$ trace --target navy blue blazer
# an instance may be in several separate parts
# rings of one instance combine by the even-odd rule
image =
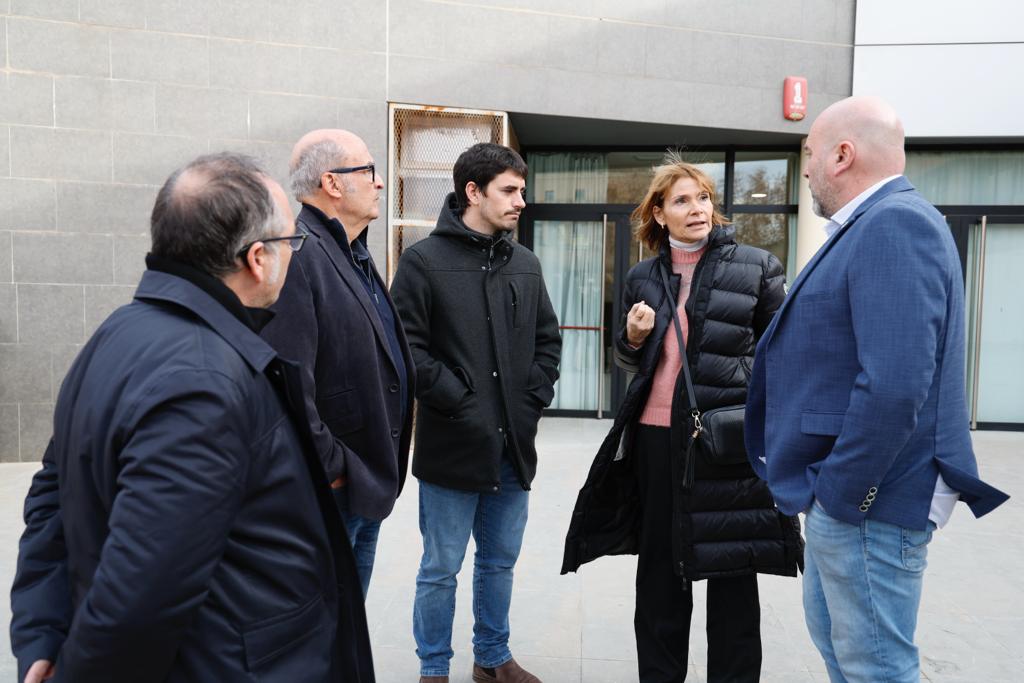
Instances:
[[[788,515],[806,510],[816,498],[830,516],[854,524],[868,518],[922,530],[927,528],[930,504],[939,473],[979,517],[1003,503],[1009,496],[980,480],[970,437],[965,388],[964,297],[961,264],[949,229],[939,212],[919,194],[905,177],[892,180],[865,201],[804,268],[759,343],[748,393],[745,430],[748,454],[755,471],[768,482],[779,508]]]
[[[388,517],[405,482],[412,431],[412,405],[415,392],[415,366],[400,322],[395,327],[403,363],[397,363],[378,312],[360,277],[323,220],[307,206],[301,210],[296,223],[311,234],[304,248],[293,256],[279,300],[272,308],[276,316],[260,333],[282,356],[301,364],[306,393],[306,409],[317,450],[329,481],[345,475],[350,512],[378,521]],[[381,297],[395,310],[387,289],[371,260],[371,273]],[[407,387],[403,404],[400,381]],[[404,365],[404,378],[398,373]]]

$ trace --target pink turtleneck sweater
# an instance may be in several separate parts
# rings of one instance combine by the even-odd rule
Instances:
[[[655,372],[649,397],[639,420],[641,424],[663,427],[671,427],[671,409],[676,380],[682,368],[682,358],[673,324],[670,320],[662,350]],[[699,250],[690,252],[674,247],[670,249],[673,273],[681,276],[677,308],[681,324],[684,343],[688,343],[688,323],[685,311],[685,305],[691,289],[691,281],[697,264],[706,250],[706,245]]]

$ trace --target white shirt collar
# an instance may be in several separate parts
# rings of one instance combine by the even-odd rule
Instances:
[[[846,223],[859,207],[862,204],[886,184],[895,179],[901,177],[901,173],[884,178],[862,192],[833,214],[829,222],[825,224],[824,228],[829,238],[833,235]]]

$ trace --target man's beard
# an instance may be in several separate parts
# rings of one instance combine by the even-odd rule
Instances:
[[[812,209],[815,214],[827,220],[831,219],[837,209],[834,205],[834,199],[831,192],[827,188],[822,188],[821,192],[817,194],[812,190],[811,192],[812,200]]]

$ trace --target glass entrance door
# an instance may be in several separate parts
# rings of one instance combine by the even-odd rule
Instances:
[[[1019,293],[1019,271],[1024,258],[1024,216],[983,216],[978,218],[960,219],[965,225],[966,248],[964,256],[967,315],[967,375],[969,404],[972,428],[1024,430],[1024,300]]]
[[[613,335],[617,324],[621,294],[619,288],[629,261],[628,245],[630,229],[628,217],[620,212],[605,212],[588,207],[549,210],[545,207],[535,207],[523,224],[522,239],[536,254],[540,261],[547,289],[559,322],[562,339],[562,354],[559,380],[555,386],[555,396],[549,409],[556,414],[607,417],[613,416],[624,391],[623,373],[614,366],[612,351]]]

